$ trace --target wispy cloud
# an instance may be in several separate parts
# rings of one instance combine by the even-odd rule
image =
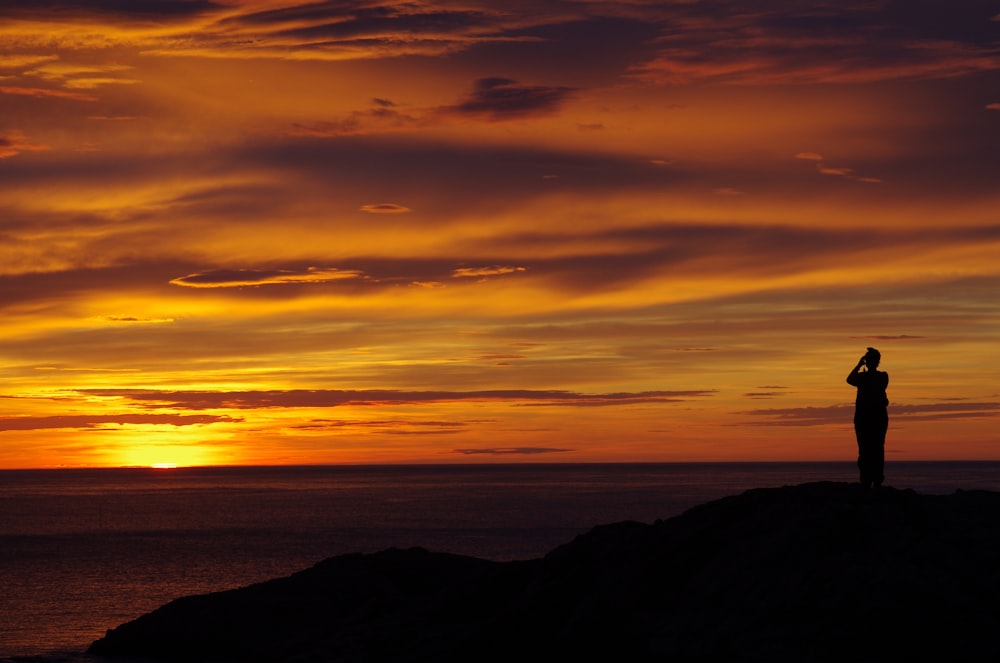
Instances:
[[[429,113],[421,109],[396,110],[395,104],[382,99],[373,99],[373,107],[349,112],[330,119],[317,120],[309,123],[295,122],[287,133],[293,136],[318,137],[328,137],[362,135],[373,133],[382,133],[403,130],[418,129],[430,123]]]
[[[920,10],[896,12],[894,6],[851,3],[800,3],[785,1],[751,6],[728,0],[706,3],[678,3],[662,8],[661,20],[669,27],[658,40],[659,55],[633,69],[636,75],[646,80],[677,85],[698,82],[750,85],[829,83],[864,83],[896,79],[930,79],[972,75],[1000,69],[1000,55],[982,35],[986,16],[973,0],[963,1],[949,13],[950,21],[940,21],[935,13]]]
[[[142,391],[97,389],[84,392],[96,395],[121,397],[155,407],[197,410],[226,408],[234,409],[318,407],[404,405],[431,403],[473,401],[490,401],[553,406],[608,405],[624,405],[640,403],[670,403],[711,396],[713,392],[704,390],[674,391],[655,391],[631,393],[585,393],[569,391],[522,390],[442,391],[342,390],[235,391],[231,392],[189,391]]]
[[[512,455],[535,455],[559,453],[566,453],[575,451],[574,449],[568,448],[536,447],[497,447],[493,448],[470,448],[454,449],[453,453],[466,456],[481,455],[497,455],[501,456]]]
[[[494,121],[508,120],[553,113],[575,92],[574,88],[559,86],[525,85],[511,79],[500,77],[490,77],[477,80],[471,93],[463,100],[452,106],[443,107],[438,111],[451,114],[478,116]]]
[[[128,425],[160,425],[183,426],[238,422],[243,420],[222,415],[133,414],[126,413],[107,415],[71,415],[7,417],[0,417],[0,431],[59,429],[114,429]]]
[[[511,266],[498,266],[472,267],[457,268],[452,273],[453,278],[480,278],[510,274],[527,271],[525,267]]]
[[[323,137],[353,136],[425,129],[447,124],[453,118],[476,118],[488,122],[496,122],[544,117],[555,113],[576,93],[573,88],[561,86],[527,85],[508,78],[490,77],[475,81],[472,91],[454,104],[435,106],[401,108],[396,103],[384,98],[372,98],[372,107],[341,114],[333,118],[293,124],[286,132],[290,136]]]
[[[411,212],[412,210],[405,206],[392,203],[379,203],[375,204],[367,204],[360,207],[358,211],[375,214],[398,214]]]
[[[39,66],[24,72],[25,76],[36,77],[70,90],[92,90],[106,85],[125,84],[135,84],[141,82],[137,79],[121,77],[122,73],[132,71],[133,67],[129,65],[115,64],[75,64],[56,61],[44,63]]]
[[[52,89],[35,87],[15,86],[0,86],[0,94],[13,95],[40,98],[67,99],[77,101],[90,102],[94,102],[98,99],[95,95],[64,90]]]
[[[27,69],[43,63],[55,61],[59,59],[58,55],[50,54],[37,54],[25,53],[23,54],[6,54],[2,61],[0,61],[0,70],[18,70]]]
[[[150,51],[163,55],[193,55],[224,58],[284,58],[300,60],[341,60],[398,57],[411,55],[436,56],[458,52],[476,44],[523,39],[508,32],[524,23],[514,12],[492,10],[486,2],[479,8],[473,2],[463,8],[445,3],[370,3],[358,1],[341,2],[322,1],[261,10],[251,3],[230,7],[215,20],[203,24],[201,32],[187,35],[187,43],[166,43]]]
[[[742,414],[765,418],[764,421],[747,421],[738,425],[763,426],[807,426],[852,425],[854,405],[845,405],[763,409],[744,412]],[[901,419],[907,421],[929,421],[992,418],[1000,416],[1000,403],[992,402],[970,402],[964,403],[908,404],[889,404],[890,420]]]
[[[323,419],[314,419],[306,423],[290,427],[296,430],[321,431],[342,431],[346,430],[367,431],[391,435],[447,435],[463,433],[471,424],[482,422],[474,421],[411,420],[406,419],[351,420],[341,419],[337,420]]]
[[[842,177],[852,180],[868,183],[879,183],[883,181],[878,178],[865,176],[860,176],[856,174],[854,169],[849,167],[835,167],[827,165],[826,161],[822,155],[812,152],[802,152],[795,155],[796,159],[811,161],[815,162],[817,170],[820,174]]]
[[[227,270],[216,270],[191,274],[176,278],[170,281],[174,285],[196,288],[224,288],[290,284],[319,283],[365,278],[362,273],[351,270],[341,270],[334,268],[316,268],[312,267],[304,270],[255,270],[249,269]]]
[[[105,316],[105,320],[112,322],[133,323],[148,324],[153,323],[158,324],[175,322],[175,319],[171,318],[154,318],[130,316]]]
[[[26,138],[22,132],[18,131],[8,131],[6,132],[0,132],[0,159],[12,157],[27,151],[43,151],[49,149],[49,147],[40,143],[36,143]]]
[[[899,341],[924,340],[928,337],[918,335],[902,334],[897,335],[880,335],[858,336],[851,337],[860,340],[889,341]]]

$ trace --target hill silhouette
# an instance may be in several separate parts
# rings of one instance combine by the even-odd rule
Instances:
[[[772,661],[1000,660],[1000,493],[970,491],[941,496],[887,488],[872,492],[845,483],[813,483],[755,490],[698,506],[674,518],[649,524],[625,522],[597,527],[537,560],[498,562],[415,549],[337,556],[289,577],[230,591],[183,598],[113,630],[89,647],[92,654],[167,661],[507,661],[511,660]]]

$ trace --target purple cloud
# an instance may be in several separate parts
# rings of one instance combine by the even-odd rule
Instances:
[[[557,86],[523,85],[514,80],[500,77],[490,77],[477,80],[472,91],[464,101],[452,106],[444,107],[441,111],[452,114],[481,116],[491,120],[517,119],[534,115],[554,113],[574,92],[574,88]]]
[[[8,417],[0,418],[0,431],[56,429],[92,429],[105,428],[110,425],[143,424],[183,426],[224,422],[237,422],[243,419],[226,416],[201,415],[146,414],[120,414],[116,415],[61,415],[42,417]]]
[[[453,453],[464,455],[533,455],[555,453],[564,453],[576,451],[575,449],[538,447],[502,447],[500,448],[474,448],[454,449]]]
[[[283,270],[221,269],[191,274],[173,279],[170,283],[176,285],[197,288],[217,288],[240,287],[282,284],[322,283],[360,278],[364,276],[359,272],[351,270],[341,270],[334,268],[319,268],[311,267],[301,270]]]

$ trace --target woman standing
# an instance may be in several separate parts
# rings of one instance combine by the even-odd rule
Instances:
[[[858,460],[861,486],[865,488],[879,487],[884,479],[884,446],[888,423],[886,391],[889,379],[887,373],[877,370],[881,356],[877,349],[869,347],[866,353],[847,377],[847,382],[857,388],[856,406],[854,418],[854,424],[859,451]]]

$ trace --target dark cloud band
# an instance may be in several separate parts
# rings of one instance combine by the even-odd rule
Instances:
[[[222,392],[206,391],[141,391],[119,390],[85,390],[88,394],[124,397],[136,402],[148,403],[153,407],[194,410],[316,407],[402,405],[429,403],[475,401],[495,401],[519,404],[571,406],[623,405],[641,403],[670,403],[708,396],[715,392],[705,390],[604,393],[591,394],[571,391],[501,390],[459,391],[335,390],[286,390]]]
[[[224,422],[237,422],[243,420],[226,416],[202,415],[147,414],[113,414],[111,415],[63,415],[36,417],[10,417],[0,418],[0,431],[58,429],[90,429],[116,427],[127,425],[164,425],[179,426],[200,425]]]

